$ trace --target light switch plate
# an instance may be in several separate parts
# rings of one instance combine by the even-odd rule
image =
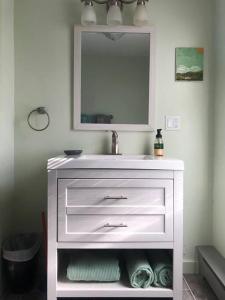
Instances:
[[[165,116],[165,129],[168,130],[180,130],[181,124],[180,116]]]

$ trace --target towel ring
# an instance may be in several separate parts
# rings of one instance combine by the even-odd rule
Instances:
[[[50,117],[48,113],[45,108],[46,107],[39,107],[35,109],[30,112],[27,118],[27,121],[30,128],[36,131],[43,131],[49,127],[50,121]],[[46,126],[40,129],[38,129],[32,126],[30,122],[30,119],[31,115],[35,112],[39,113],[37,114],[43,114],[41,115],[45,114],[47,117],[47,122]]]

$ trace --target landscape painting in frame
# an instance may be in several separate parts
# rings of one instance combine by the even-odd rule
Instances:
[[[204,48],[193,48],[189,47],[191,48],[176,48],[176,80],[179,81],[203,81],[203,74],[204,52]]]

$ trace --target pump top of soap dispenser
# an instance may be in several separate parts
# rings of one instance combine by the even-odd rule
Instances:
[[[157,133],[156,138],[162,138],[162,134],[161,133],[162,129],[157,129]]]

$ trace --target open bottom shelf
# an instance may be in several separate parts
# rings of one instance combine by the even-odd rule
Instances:
[[[140,288],[140,289],[130,287],[129,282],[125,278],[118,282],[107,283],[101,282],[103,283],[89,282],[88,283],[82,282],[72,282],[66,279],[66,277],[61,277],[57,283],[57,297],[110,297],[131,297],[154,298],[173,298],[173,290],[164,288],[157,288],[153,287],[144,289]]]

